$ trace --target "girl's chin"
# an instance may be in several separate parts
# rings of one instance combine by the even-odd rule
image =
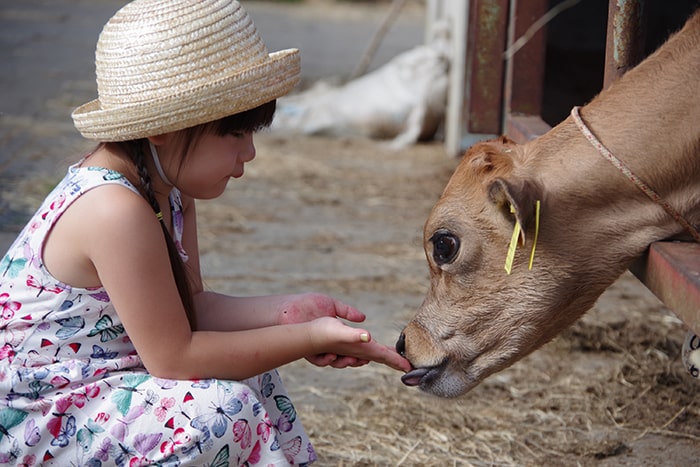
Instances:
[[[229,179],[230,178],[226,178],[216,185],[213,186],[206,190],[206,194],[203,190],[199,195],[194,197],[197,199],[207,200],[210,199],[215,199],[221,196],[224,192],[227,186]]]

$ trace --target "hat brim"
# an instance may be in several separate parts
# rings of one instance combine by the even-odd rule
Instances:
[[[280,97],[291,91],[299,83],[301,67],[299,49],[288,49],[270,53],[266,60],[244,70],[238,70],[229,76],[183,92],[177,92],[162,98],[130,105],[104,108],[98,98],[75,109],[72,114],[75,126],[85,138],[106,142],[133,140],[180,130],[216,120],[251,109]]]

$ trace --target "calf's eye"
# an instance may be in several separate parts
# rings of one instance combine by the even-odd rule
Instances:
[[[459,251],[460,245],[459,239],[455,235],[448,231],[444,230],[437,230],[430,239],[433,245],[433,257],[437,265],[441,265],[451,263],[456,257]]]

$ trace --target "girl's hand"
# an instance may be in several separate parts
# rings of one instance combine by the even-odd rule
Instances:
[[[317,293],[307,293],[289,296],[285,302],[281,304],[279,312],[279,324],[294,324],[312,321],[321,317],[330,317],[341,318],[353,322],[363,322],[366,316],[358,310],[331,297]]]
[[[358,323],[365,320],[365,315],[358,310],[331,297],[317,293],[307,293],[290,296],[279,308],[279,324],[292,324],[308,322],[321,317],[335,317]],[[369,361],[347,356],[338,355],[333,353],[323,353],[318,355],[308,356],[307,360],[318,367],[331,366],[335,368],[356,367],[366,365]]]
[[[376,361],[387,365],[397,370],[410,371],[411,367],[407,360],[396,353],[393,347],[383,345],[371,340],[369,332],[347,326],[340,321],[336,319],[334,325],[345,333],[353,345],[349,347],[356,353],[347,353],[325,352],[306,357],[309,362],[317,366],[330,366],[335,368],[356,367],[365,365],[372,361]],[[315,293],[307,293],[292,296],[280,306],[279,324],[292,324],[313,321],[321,318],[341,318],[348,321],[359,323],[365,321],[365,315],[357,309],[326,295]],[[360,340],[363,333],[366,337],[367,343]],[[347,334],[348,330],[352,335]]]
[[[319,366],[329,365],[336,368],[342,368],[350,366],[360,366],[372,361],[378,362],[400,371],[411,371],[410,363],[392,348],[372,340],[370,333],[365,330],[348,326],[338,319],[323,317],[313,321],[310,334],[314,347],[320,351],[313,356],[306,359]]]

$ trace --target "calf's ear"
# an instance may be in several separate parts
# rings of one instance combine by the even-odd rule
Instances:
[[[515,179],[507,179],[499,177],[490,182],[487,189],[489,198],[510,221],[515,215],[515,218],[522,228],[521,239],[522,243],[525,244],[525,231],[534,219],[536,207],[536,202],[541,199],[541,191],[538,185],[530,180],[517,178]]]

